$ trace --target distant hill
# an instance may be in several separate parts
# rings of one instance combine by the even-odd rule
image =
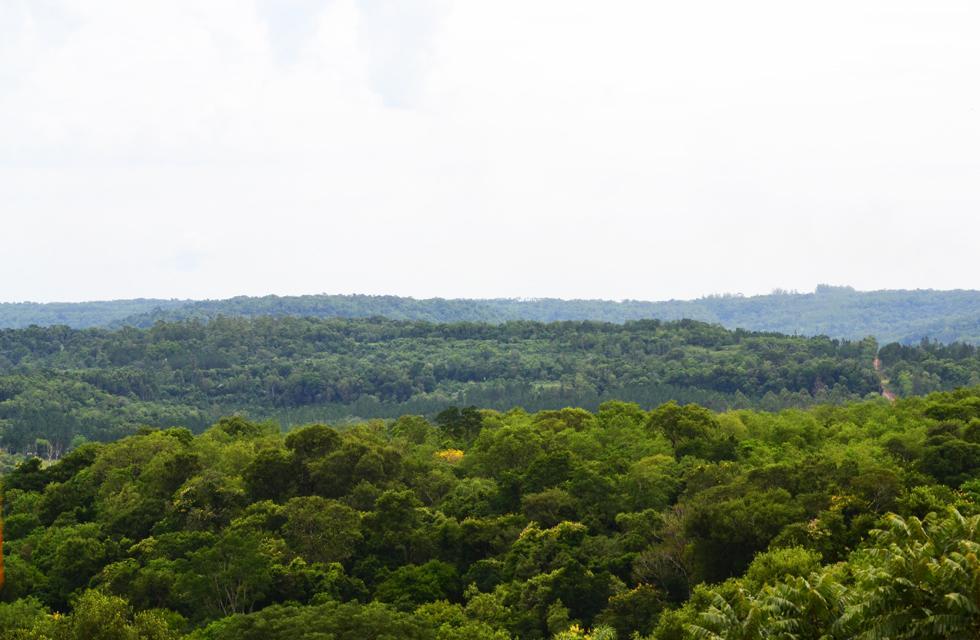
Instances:
[[[81,302],[59,302],[45,303],[29,302],[7,303],[0,302],[0,328],[22,328],[34,325],[44,326],[65,325],[77,329],[109,326],[124,320],[129,317],[144,314],[164,312],[192,302],[184,300],[145,299]]]
[[[291,316],[353,318],[374,317],[435,322],[479,322],[589,320],[620,323],[642,319],[676,320],[686,318],[751,330],[857,339],[870,335],[882,342],[916,343],[925,337],[947,343],[957,341],[980,344],[980,290],[888,290],[864,292],[851,288],[819,285],[813,293],[779,293],[747,297],[735,295],[713,296],[687,301],[632,301],[536,299],[418,299],[394,296],[330,295],[239,297],[222,300],[187,301],[142,299],[84,303],[0,303],[0,328],[18,328],[36,324],[45,326],[64,324],[74,328],[135,326],[148,327],[159,321],[226,317]]]
[[[380,319],[221,317],[209,322],[158,322],[152,328],[74,329],[63,326],[0,330],[0,448],[25,453],[42,438],[58,451],[66,451],[78,434],[90,440],[111,440],[132,433],[141,425],[203,427],[219,416],[242,412],[257,418],[272,417],[284,424],[417,414],[435,415],[450,406],[476,406],[504,410],[519,406],[531,411],[576,406],[594,409],[607,400],[625,400],[650,409],[670,400],[718,409],[754,407],[772,410],[822,403],[835,404],[880,394],[886,379],[889,392],[901,397],[980,384],[980,348],[968,344],[879,345],[874,339],[846,340],[733,330],[692,320],[643,320],[624,323],[576,322],[437,323]]]

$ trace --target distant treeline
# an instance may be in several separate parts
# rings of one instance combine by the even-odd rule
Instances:
[[[131,433],[141,425],[203,427],[222,414],[241,412],[256,418],[275,418],[286,424],[351,417],[372,418],[414,413],[432,416],[449,405],[473,405],[504,410],[517,406],[535,410],[573,406],[592,408],[609,399],[632,401],[649,408],[670,400],[694,402],[716,409],[749,408],[776,409],[847,401],[879,393],[881,382],[871,363],[879,349],[874,339],[846,341],[734,330],[689,320],[670,322],[648,320],[617,324],[590,322],[474,324],[470,323],[438,324],[378,319],[265,318],[159,323],[148,329],[71,329],[63,326],[0,331],[0,444],[9,450],[57,457],[82,438],[106,441]],[[880,352],[890,389],[902,397],[980,383],[980,358],[974,345],[925,343],[914,346],[887,345]]]
[[[720,324],[729,328],[853,339],[873,336],[881,342],[916,343],[925,337],[945,343],[958,342],[980,343],[980,291],[903,290],[860,292],[851,288],[820,285],[814,293],[777,292],[771,295],[744,297],[734,295],[714,296],[688,301],[629,301],[533,299],[417,299],[393,296],[331,295],[240,297],[223,300],[192,301],[139,299],[107,302],[38,304],[34,303],[0,304],[0,329],[63,324],[75,328],[133,326],[147,328],[157,322],[232,316],[236,317],[287,316],[346,318],[384,317],[389,319],[437,322],[479,322],[498,323],[517,320],[546,321],[587,320],[618,323],[644,319],[678,320],[687,318]]]

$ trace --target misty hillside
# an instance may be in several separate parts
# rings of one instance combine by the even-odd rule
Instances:
[[[390,319],[441,322],[473,321],[478,322],[589,320],[619,323],[650,318],[673,320],[686,318],[720,324],[728,328],[857,339],[870,335],[882,342],[916,343],[925,337],[948,343],[958,341],[980,343],[980,291],[894,290],[863,292],[850,288],[821,285],[812,293],[777,293],[759,296],[714,296],[688,301],[628,301],[537,299],[419,299],[394,296],[326,295],[238,297],[222,300],[185,301],[145,299],[79,303],[0,303],[0,328],[21,328],[35,324],[43,326],[62,324],[75,328],[135,326],[148,327],[159,321],[212,318],[220,315],[237,317],[290,316],[353,318],[378,316]]]

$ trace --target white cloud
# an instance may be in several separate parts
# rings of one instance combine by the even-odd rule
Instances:
[[[500,2],[356,0],[145,0],[0,0],[0,273],[0,299],[75,299],[132,296],[226,296],[240,293],[340,291],[456,296],[687,297],[718,291],[760,292],[775,287],[806,289],[824,281],[875,287],[977,287],[973,240],[980,229],[978,176],[980,41],[980,9],[973,2],[833,1],[812,7],[783,2]]]

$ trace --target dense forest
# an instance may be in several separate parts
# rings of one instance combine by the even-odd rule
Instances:
[[[191,301],[142,299],[87,303],[0,303],[0,329],[63,324],[75,328],[132,326],[148,328],[158,321],[209,319],[223,315],[238,317],[279,316],[349,318],[379,317],[436,322],[501,322],[527,320],[543,322],[585,320],[621,323],[632,320],[651,319],[670,320],[695,319],[731,328],[852,339],[873,336],[881,342],[918,343],[923,337],[946,343],[962,341],[980,345],[980,291],[891,290],[860,292],[851,288],[821,285],[812,293],[779,292],[761,296],[718,295],[687,301],[670,300],[665,302],[538,299],[525,300],[509,299],[417,299],[393,296],[331,295],[240,297],[222,300]]]
[[[0,445],[10,451],[56,458],[85,440],[109,441],[132,433],[141,426],[185,426],[198,431],[222,415],[238,413],[260,420],[273,418],[285,424],[354,418],[393,417],[408,413],[432,416],[451,404],[505,410],[519,406],[531,411],[577,405],[592,410],[609,398],[635,402],[648,409],[669,400],[693,402],[716,409],[756,407],[771,410],[853,400],[880,393],[883,378],[899,397],[980,384],[980,352],[972,345],[924,343],[915,346],[887,345],[879,350],[874,340],[846,341],[731,330],[694,321],[663,322],[651,320],[615,324],[588,322],[475,324],[441,324],[384,320],[301,319],[288,317],[159,323],[148,329],[70,329],[64,326],[0,331]],[[883,372],[873,370],[875,354],[880,354]]]
[[[30,458],[4,477],[6,584],[0,596],[0,629],[12,639],[323,640],[328,638],[450,640],[553,638],[563,640],[752,638],[965,640],[980,637],[980,387],[888,402],[885,398],[775,413],[742,410],[714,413],[695,405],[664,404],[649,412],[625,402],[605,402],[595,413],[576,408],[537,412],[447,408],[431,422],[416,415],[340,428],[311,424],[282,434],[276,425],[224,418],[197,437],[185,428],[150,429],[110,444],[85,444],[50,466]]]

